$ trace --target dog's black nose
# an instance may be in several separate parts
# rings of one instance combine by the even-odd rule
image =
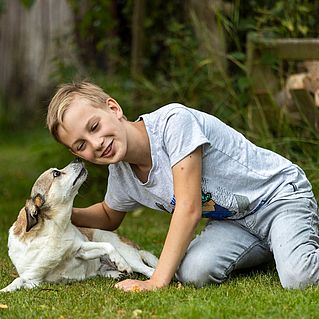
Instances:
[[[74,163],[80,163],[83,161],[81,159],[77,157],[78,158],[76,158],[71,162]]]

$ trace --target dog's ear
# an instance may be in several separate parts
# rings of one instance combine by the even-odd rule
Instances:
[[[31,199],[27,199],[25,207],[26,217],[27,224],[26,225],[26,232],[29,232],[33,226],[34,227],[38,222],[38,218],[39,208],[36,207]]]
[[[33,196],[33,201],[36,207],[41,208],[44,204],[45,201],[43,196],[41,194],[37,194],[34,198]]]
[[[27,200],[26,203],[25,207],[27,224],[26,227],[26,232],[30,231],[38,222],[39,216],[40,211],[41,213],[41,207],[42,207],[44,203],[44,199],[42,195],[38,194],[32,198]]]

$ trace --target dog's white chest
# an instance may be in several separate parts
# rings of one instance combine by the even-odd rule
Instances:
[[[15,236],[11,228],[9,235],[9,239],[8,244],[10,257],[20,275],[30,270],[30,267],[34,268],[41,267],[41,265],[46,264],[47,272],[52,273],[58,266],[61,270],[66,267],[68,262],[72,261],[79,247],[74,234],[71,229],[64,233],[54,235],[45,233],[24,242]]]

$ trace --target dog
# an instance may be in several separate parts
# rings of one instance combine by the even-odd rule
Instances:
[[[38,286],[43,282],[79,281],[99,275],[104,277],[119,278],[125,274],[134,272],[141,273],[150,279],[158,260],[154,255],[125,242],[114,232],[88,228],[76,227],[71,222],[71,217],[74,198],[77,194],[80,187],[87,177],[88,173],[82,161],[77,159],[62,169],[51,168],[44,172],[36,181],[31,190],[31,197],[26,200],[25,206],[21,209],[17,219],[10,229],[8,240],[9,255],[19,275],[14,281],[4,288],[0,292],[9,292],[24,288],[33,288]]]

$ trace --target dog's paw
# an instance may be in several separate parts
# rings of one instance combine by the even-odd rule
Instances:
[[[12,292],[18,290],[22,288],[24,284],[24,280],[22,278],[18,277],[11,283],[7,286],[0,290],[1,294],[2,293]]]
[[[27,280],[20,277],[18,277],[10,284],[4,288],[0,290],[1,294],[2,293],[12,292],[23,288],[27,289],[31,289],[37,287],[40,283],[40,282],[33,280]]]
[[[32,289],[38,287],[40,283],[38,281],[32,280],[28,280],[26,281],[25,282],[23,288],[28,289]]]
[[[100,275],[107,278],[118,279],[120,279],[122,277],[122,273],[120,271],[116,270],[105,270],[105,272],[103,268],[101,268],[99,272]]]
[[[2,289],[1,288],[0,293],[6,293],[12,291],[7,288],[9,287],[6,287]]]
[[[119,271],[122,272],[132,273],[133,272],[131,267],[121,255],[115,250],[113,252],[109,253],[109,257],[112,262],[115,263],[116,266]]]

